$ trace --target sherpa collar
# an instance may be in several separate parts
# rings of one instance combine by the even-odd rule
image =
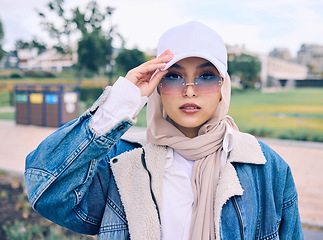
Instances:
[[[138,134],[126,134],[122,139],[132,142],[140,143],[144,148],[137,148],[129,152],[123,153],[110,161],[111,166],[119,191],[121,198],[127,217],[131,239],[153,239],[160,240],[160,224],[156,207],[152,199],[151,188],[155,197],[159,211],[161,212],[162,187],[163,175],[166,153],[166,147],[154,145],[147,142],[144,132]],[[233,196],[241,196],[243,192],[237,173],[232,163],[234,162],[250,164],[265,164],[266,160],[263,154],[260,146],[256,138],[251,135],[234,131],[234,146],[231,152],[227,163],[222,170],[220,176],[217,188],[215,202],[215,217],[214,215],[216,238],[220,240],[220,224],[221,212],[224,204]],[[144,169],[142,162],[142,156],[144,150],[147,168],[149,173]]]
[[[229,161],[232,162],[244,163],[255,164],[266,164],[266,159],[263,154],[260,146],[256,138],[249,134],[233,130],[234,146],[230,153]],[[124,140],[135,143],[139,143],[140,145],[145,146],[149,143],[146,138],[146,132],[141,132],[137,133],[131,134],[126,134],[121,138]]]

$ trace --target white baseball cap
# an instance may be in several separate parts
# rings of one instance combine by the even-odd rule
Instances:
[[[175,63],[185,58],[190,57],[198,57],[203,58],[207,60],[213,64],[217,69],[222,77],[224,78],[226,74],[227,70],[227,51],[224,42],[218,33],[204,24],[194,21],[192,21],[175,27],[168,30],[160,37],[157,48],[157,57],[161,55],[164,51],[168,49],[174,54],[174,58],[169,62],[163,70],[165,70],[172,66]]]

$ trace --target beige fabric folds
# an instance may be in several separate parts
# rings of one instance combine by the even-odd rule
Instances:
[[[191,239],[215,239],[214,218],[214,202],[215,194],[221,168],[220,164],[223,139],[226,129],[225,121],[236,130],[238,129],[232,118],[227,115],[229,109],[231,92],[231,84],[229,75],[227,73],[221,90],[222,98],[214,115],[199,129],[198,136],[194,138],[188,138],[173,125],[167,115],[164,111],[159,94],[155,91],[149,98],[147,109],[147,137],[148,141],[154,144],[168,146],[172,148],[187,159],[196,161],[193,166],[192,179],[192,187],[194,195],[194,202],[192,215],[191,232]]]

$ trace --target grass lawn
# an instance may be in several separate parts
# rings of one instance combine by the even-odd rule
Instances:
[[[0,107],[6,107],[10,106],[10,96],[9,92],[0,92]]]
[[[235,120],[241,131],[248,132],[258,136],[286,139],[317,141],[323,142],[323,88],[303,88],[286,91],[281,91],[269,93],[262,93],[257,91],[253,91],[240,93],[234,93],[231,98],[231,105],[229,113]],[[137,126],[146,126],[146,109],[144,108],[138,116]]]
[[[267,93],[262,93],[257,91],[253,91],[238,93],[234,93],[231,98],[231,103],[229,115],[233,117],[240,130],[244,132],[248,132],[258,136],[286,139],[316,141],[323,142],[323,88],[301,88],[297,89]],[[146,127],[146,107],[138,114],[136,126]],[[9,106],[9,93],[0,93],[0,107],[4,107]],[[0,113],[0,119],[15,120],[14,113]]]
[[[0,119],[5,120],[15,120],[15,113],[13,112],[0,112]]]
[[[274,92],[270,93],[250,92],[235,94],[232,96],[229,114],[234,118],[241,131],[249,132],[259,136],[288,139],[319,141],[323,141],[323,88],[305,88],[286,91]]]

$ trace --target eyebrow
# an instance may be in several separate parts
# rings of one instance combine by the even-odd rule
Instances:
[[[206,62],[202,64],[197,67],[199,69],[201,69],[207,67],[216,67],[210,62]],[[185,69],[179,65],[180,64],[175,63],[169,68],[183,69]]]
[[[183,69],[183,67],[182,67],[176,63],[174,64],[169,68]]]
[[[207,67],[214,67],[214,66],[211,62],[207,62],[205,63],[204,63],[197,67],[199,68],[199,69]]]

